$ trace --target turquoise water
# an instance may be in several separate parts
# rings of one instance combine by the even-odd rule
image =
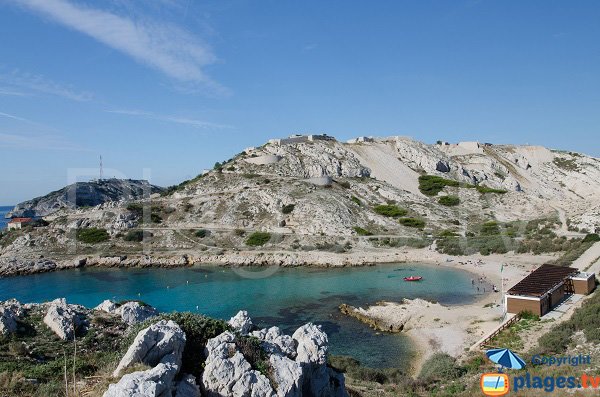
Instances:
[[[82,269],[0,279],[0,300],[16,298],[23,302],[41,302],[64,296],[70,302],[92,307],[106,299],[140,299],[165,312],[176,310],[197,312],[218,318],[227,319],[241,309],[246,309],[259,326],[280,326],[286,333],[291,333],[299,326],[310,321],[321,324],[329,336],[332,353],[350,355],[371,367],[404,367],[408,362],[413,349],[408,338],[403,335],[378,334],[356,320],[340,315],[337,308],[342,303],[363,306],[382,300],[398,301],[404,298],[424,298],[446,304],[471,302],[476,296],[470,281],[471,276],[468,272],[436,266],[402,264],[355,268],[327,269],[303,268],[280,269],[268,278],[243,278],[232,268],[203,267],[168,269]],[[403,282],[402,277],[417,273],[425,278],[420,282]]]
[[[10,206],[0,206],[0,230],[4,229],[6,226],[8,222],[8,219],[5,219],[5,215],[14,207]]]

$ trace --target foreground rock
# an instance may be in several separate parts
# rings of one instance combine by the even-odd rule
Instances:
[[[108,390],[104,393],[104,397],[144,396],[153,397],[171,396],[173,390],[180,389],[192,397],[194,388],[190,378],[186,377],[184,384],[179,385],[173,381],[180,370],[183,351],[185,346],[186,336],[179,326],[175,322],[162,320],[139,332],[132,344],[114,372],[115,377],[120,375],[122,371],[136,364],[142,364],[153,367],[147,370],[134,372],[123,376],[117,384],[111,384]]]
[[[48,303],[48,308],[43,320],[46,325],[59,337],[64,340],[72,340],[79,329],[84,325],[85,319],[85,315],[79,306],[67,304],[65,299],[61,298]]]
[[[186,336],[179,326],[174,321],[168,321],[162,320],[139,332],[132,344],[114,372],[113,376],[119,376],[121,372],[134,364],[139,363],[150,366],[155,366],[160,362],[165,361],[179,367],[181,366],[181,358],[185,346]]]
[[[296,331],[293,337],[282,335],[280,330],[275,327],[253,332],[252,336],[259,338],[262,342],[261,346],[268,355],[268,373],[271,379],[252,367],[239,346],[240,338],[230,332],[226,332],[207,342],[205,370],[202,377],[202,385],[207,396],[215,397],[220,396],[243,397],[247,396],[274,397],[339,397],[346,396],[344,377],[326,366],[328,343],[327,335],[313,324],[307,324]]]
[[[228,323],[233,329],[239,332],[243,335],[247,335],[254,327],[254,325],[251,319],[246,311],[239,311],[236,315],[229,320]]]
[[[11,334],[16,332],[18,327],[16,322],[23,313],[23,308],[21,304],[16,300],[12,299],[5,302],[0,302],[0,335],[5,335]]]
[[[137,324],[145,321],[150,318],[158,315],[160,313],[154,308],[141,302],[135,301],[130,301],[123,304],[119,305],[114,302],[109,300],[106,300],[94,308],[98,310],[113,314],[119,315],[123,321],[129,325]]]

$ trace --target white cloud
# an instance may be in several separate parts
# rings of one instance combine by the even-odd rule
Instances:
[[[224,89],[218,84],[211,80],[203,71],[203,67],[215,62],[216,58],[209,47],[195,36],[177,26],[163,22],[158,22],[145,18],[138,17],[133,19],[95,8],[74,3],[67,0],[12,0],[15,2],[58,23],[85,34],[104,44],[132,57],[139,62],[152,67],[177,80],[189,83],[202,83],[218,91]]]
[[[0,112],[0,117],[2,117],[9,118],[14,120],[26,122],[30,123],[32,122],[26,119],[10,114],[2,112]]]
[[[106,112],[111,113],[139,117],[161,121],[180,124],[202,129],[223,129],[232,128],[231,126],[214,123],[195,119],[170,115],[162,115],[150,112],[135,110],[106,110]]]
[[[27,90],[35,92],[53,95],[76,101],[89,101],[93,97],[91,93],[83,92],[78,92],[67,86],[60,84],[48,79],[43,76],[24,72],[16,69],[9,73],[0,74],[0,81],[13,87],[23,90]],[[28,94],[15,91],[7,91],[9,94],[25,96]],[[0,90],[1,95],[4,90]]]
[[[28,96],[27,94],[22,92],[10,89],[2,88],[0,88],[0,95],[9,96],[16,96],[23,97]]]

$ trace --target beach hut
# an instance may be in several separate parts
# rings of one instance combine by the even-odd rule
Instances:
[[[593,291],[595,287],[595,275],[581,272],[574,268],[544,264],[532,272],[513,287],[509,289],[505,296],[505,305],[507,313],[519,313],[524,311],[528,311],[541,317],[550,311],[564,300],[567,294],[577,294],[586,295]]]

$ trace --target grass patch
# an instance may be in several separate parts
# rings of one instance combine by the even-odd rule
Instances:
[[[369,236],[373,235],[373,233],[363,228],[357,226],[352,228],[359,236]]]
[[[480,193],[484,194],[489,193],[501,194],[505,194],[509,191],[502,189],[497,189],[479,185],[477,187],[476,185],[476,190]]]
[[[440,192],[447,186],[455,187],[459,187],[460,183],[457,181],[446,179],[438,176],[430,175],[423,175],[419,177],[419,188],[422,193],[429,196],[436,196]]]
[[[95,244],[107,241],[111,238],[106,230],[107,229],[97,228],[85,228],[83,229],[77,229],[76,236],[77,240],[87,244]]]
[[[397,221],[402,225],[407,227],[418,228],[423,228],[425,225],[425,221],[421,219],[413,218],[401,218]]]
[[[359,206],[363,205],[362,204],[361,200],[354,196],[351,196],[351,201],[352,201]]]
[[[450,196],[443,196],[439,198],[438,203],[442,205],[450,207],[453,206],[457,206],[460,204],[460,200],[458,196],[448,195]]]
[[[574,159],[569,159],[558,157],[553,160],[554,164],[558,167],[564,170],[576,172],[580,170],[580,169],[577,163]]]
[[[327,360],[328,362],[328,366],[339,372],[343,373],[347,376],[357,380],[371,382],[375,382],[381,384],[398,383],[406,381],[406,376],[403,371],[397,368],[376,369],[365,367],[363,367],[359,361],[349,356],[341,356],[329,355]]]
[[[444,353],[436,353],[423,364],[419,377],[422,380],[430,382],[440,381],[456,379],[462,376],[466,371],[465,369],[457,365],[456,360],[452,357]]]
[[[382,215],[388,217],[399,217],[404,216],[409,212],[405,209],[397,207],[399,206],[393,205],[378,205],[373,208],[373,209],[377,214]]]
[[[248,238],[245,243],[249,246],[262,246],[268,242],[271,238],[272,237],[270,233],[266,232],[253,232]]]

